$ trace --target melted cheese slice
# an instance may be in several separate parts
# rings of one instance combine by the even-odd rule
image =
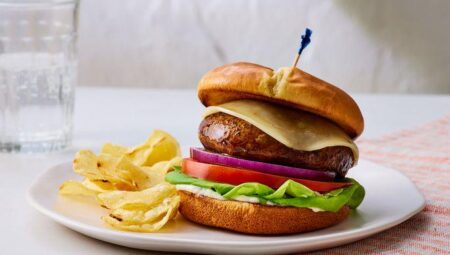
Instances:
[[[313,151],[332,146],[344,146],[352,149],[356,163],[357,162],[359,153],[357,147],[349,136],[336,125],[329,121],[321,117],[308,113],[289,109],[273,104],[252,100],[239,100],[230,102],[220,105],[207,107],[203,117],[219,112],[225,113],[241,119],[255,126],[284,145],[295,150],[308,151]]]

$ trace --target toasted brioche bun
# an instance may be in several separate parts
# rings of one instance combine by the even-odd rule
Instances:
[[[353,99],[344,91],[316,77],[296,68],[282,68],[275,72],[270,68],[251,63],[239,62],[222,66],[210,71],[203,76],[198,85],[198,95],[201,102],[206,106],[218,105],[231,101],[243,99],[254,99],[268,101],[309,112],[319,115],[330,120],[339,126],[352,138],[358,137],[362,132],[364,128],[364,121],[360,109]]]
[[[303,208],[272,206],[266,206],[244,202],[219,200],[184,191],[178,191],[181,198],[179,212],[186,218],[191,221],[204,225],[221,228],[238,232],[250,234],[261,234],[265,235],[278,234],[288,234],[306,232],[324,228],[334,225],[344,220],[349,215],[349,209],[346,205],[339,211],[335,213],[331,212],[314,212],[308,208]]]

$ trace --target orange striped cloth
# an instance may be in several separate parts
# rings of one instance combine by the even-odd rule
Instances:
[[[367,139],[358,141],[362,157],[366,159],[401,171],[414,181],[426,198],[426,206],[424,210],[409,220],[391,229],[355,243],[331,249],[319,251],[314,254],[422,254],[450,254],[450,115],[415,129],[398,132],[378,139]]]

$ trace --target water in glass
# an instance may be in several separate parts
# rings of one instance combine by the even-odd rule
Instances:
[[[27,0],[15,2],[0,0],[0,152],[46,152],[64,148],[71,142],[74,95],[74,87],[76,83],[77,67],[75,46],[76,34],[77,1],[45,1]]]

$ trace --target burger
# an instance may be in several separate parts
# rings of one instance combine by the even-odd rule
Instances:
[[[186,219],[199,224],[250,234],[284,234],[305,232],[329,227],[346,219],[352,209],[356,209],[364,199],[365,189],[355,180],[345,177],[349,169],[358,163],[358,148],[353,141],[363,132],[364,122],[360,109],[353,99],[342,90],[297,68],[282,68],[276,71],[257,64],[240,62],[222,66],[210,71],[203,76],[198,85],[198,97],[206,109],[198,130],[199,139],[204,148],[191,148],[190,157],[183,160],[182,166],[166,174],[166,181],[175,185],[181,198],[179,211]]]

